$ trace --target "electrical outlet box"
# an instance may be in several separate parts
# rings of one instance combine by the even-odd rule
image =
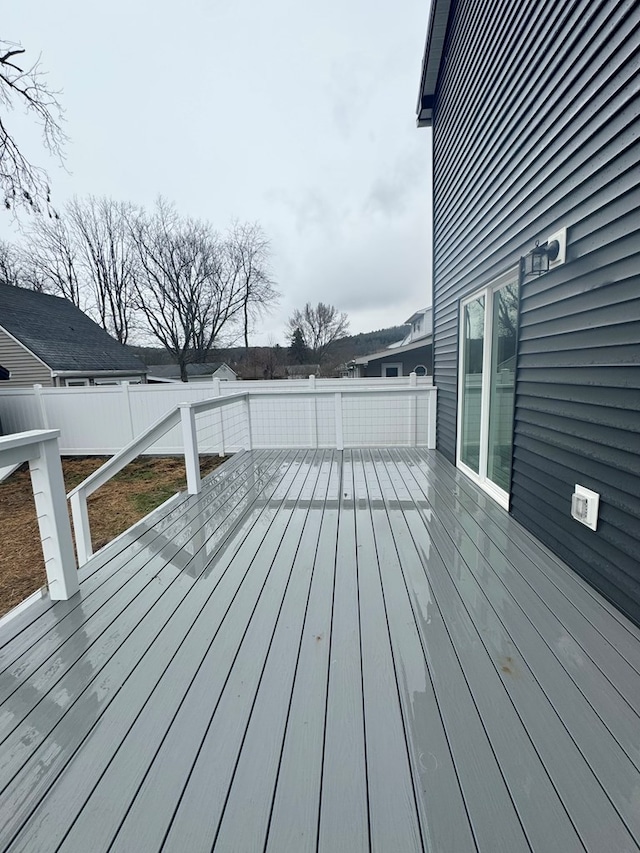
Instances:
[[[571,503],[571,514],[573,518],[591,529],[595,531],[597,527],[600,494],[576,484]]]
[[[558,253],[555,259],[549,261],[549,270],[566,263],[567,235],[567,229],[564,227],[547,237],[547,243],[551,243],[557,240],[559,248]]]

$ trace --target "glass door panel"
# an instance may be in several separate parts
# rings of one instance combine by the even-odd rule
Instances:
[[[512,449],[515,376],[518,293],[517,283],[511,283],[492,293],[492,305],[491,367],[487,467],[486,477],[506,492],[509,492]]]
[[[482,397],[482,384],[484,349],[485,319],[485,298],[482,296],[464,305],[463,323],[462,404],[462,421],[460,455],[461,461],[475,472],[479,474]]]
[[[502,276],[461,303],[458,401],[458,446],[457,464],[475,481],[504,506],[508,509],[511,472],[519,289],[518,272],[514,270]]]

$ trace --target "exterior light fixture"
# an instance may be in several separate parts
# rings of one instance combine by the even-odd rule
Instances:
[[[539,276],[549,271],[550,263],[556,260],[560,252],[560,244],[557,239],[553,239],[541,245],[536,241],[535,247],[526,255],[522,258],[523,272],[525,278]]]

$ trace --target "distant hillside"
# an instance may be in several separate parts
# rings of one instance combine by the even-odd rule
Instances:
[[[333,343],[330,348],[331,360],[348,361],[354,358],[384,349],[391,344],[400,340],[409,332],[409,326],[396,326],[380,330],[345,337]]]
[[[332,363],[340,361],[344,362],[360,356],[383,349],[404,337],[408,330],[408,326],[396,326],[370,332],[345,337],[333,343],[329,349],[329,359]],[[171,355],[163,348],[155,347],[129,346],[129,348],[147,364],[169,364],[173,362]],[[208,362],[225,361],[231,364],[246,359],[247,353],[244,347],[232,347],[234,348],[212,350]],[[279,352],[286,362],[287,347],[275,347]],[[249,350],[263,351],[266,347],[250,347]]]

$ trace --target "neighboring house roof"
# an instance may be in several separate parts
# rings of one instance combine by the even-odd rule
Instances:
[[[431,345],[431,335],[426,335],[407,344],[395,346],[387,349],[353,359],[350,364],[360,364],[365,365],[372,361],[380,359],[386,359],[393,360],[400,354],[418,349],[427,346]]]
[[[21,343],[53,371],[120,372],[147,373],[144,363],[125,346],[117,341],[69,301],[60,297],[40,293],[0,283],[0,326]]]
[[[417,107],[417,123],[419,127],[431,126],[433,117],[433,110],[435,94],[441,61],[445,45],[447,28],[452,0],[432,0],[431,11],[427,33],[427,37],[423,62],[420,88]]]
[[[187,364],[186,367],[187,376],[204,376],[211,375],[221,368],[224,367],[236,374],[225,362],[213,362],[215,363],[195,364]],[[149,376],[170,379],[180,379],[180,367],[176,364],[163,364],[161,365],[148,365],[147,370]]]
[[[353,359],[349,364],[359,364],[366,365],[371,361],[383,359],[391,359],[401,354],[432,344],[432,326],[431,317],[432,311],[431,306],[414,312],[403,325],[409,326],[409,332],[403,339],[392,344],[383,350]],[[424,329],[419,332],[413,332],[413,324],[419,319],[424,319]]]

